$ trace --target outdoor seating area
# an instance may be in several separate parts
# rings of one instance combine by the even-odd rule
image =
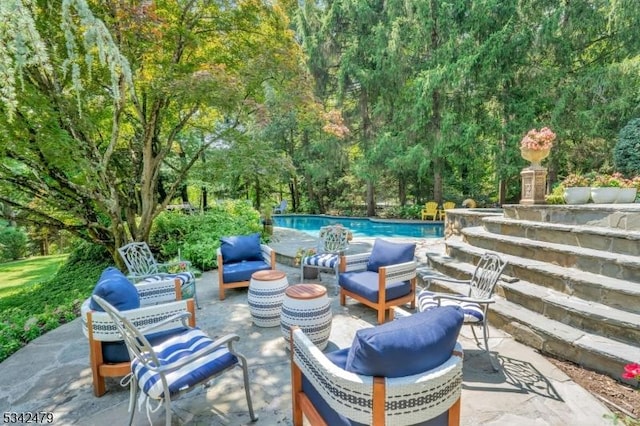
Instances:
[[[250,282],[259,281],[262,300],[251,302],[251,287],[228,289],[225,300],[218,299],[217,271],[205,272],[200,280],[201,310],[187,307],[191,321],[176,331],[165,321],[159,326],[169,328],[165,342],[183,335],[195,326],[206,347],[221,346],[224,353],[241,354],[234,362],[218,364],[207,371],[213,379],[206,387],[191,385],[209,380],[201,377],[184,385],[189,392],[177,398],[168,379],[165,386],[161,378],[151,395],[143,388],[143,378],[120,382],[122,377],[104,377],[105,391],[100,398],[94,397],[92,373],[88,360],[92,349],[76,321],[51,333],[66,332],[64,337],[50,337],[73,347],[71,363],[46,373],[37,371],[38,381],[67,396],[68,402],[61,402],[53,396],[40,398],[38,407],[49,407],[64,424],[80,421],[87,424],[123,424],[130,415],[134,424],[248,424],[259,416],[261,424],[318,424],[320,417],[333,425],[337,419],[350,424],[477,424],[475,420],[493,418],[505,407],[485,406],[478,410],[477,401],[498,395],[514,408],[508,415],[526,419],[554,416],[566,407],[561,394],[566,382],[555,380],[541,364],[542,357],[494,330],[491,336],[493,354],[500,365],[500,372],[488,367],[485,351],[478,351],[472,336],[465,332],[463,310],[448,305],[420,312],[408,302],[391,308],[397,319],[378,325],[379,311],[354,299],[341,306],[339,297],[331,297],[320,282],[300,284],[300,268],[278,263],[275,268],[253,273]],[[394,252],[420,258],[425,247],[414,243],[370,240],[353,245],[355,251],[369,247],[369,258],[383,247],[385,253]],[[254,308],[270,298],[266,290],[271,286],[292,291],[273,303],[282,311],[280,321],[269,320],[268,324],[256,325]],[[294,315],[285,323],[284,314],[310,312],[328,312],[322,336],[312,336],[318,325],[301,323]],[[148,337],[138,336],[128,343],[134,352],[167,354],[167,349]],[[114,310],[136,330],[155,326],[135,318],[121,305]],[[595,406],[570,413],[581,421],[592,420]],[[113,288],[103,283],[94,292],[103,299],[113,296]],[[136,405],[133,391],[143,393],[142,411],[130,412],[127,408]],[[88,316],[105,316],[113,333],[118,333],[108,313],[92,309]],[[269,248],[280,253],[288,248],[281,239]],[[10,371],[0,369],[10,380],[6,391],[15,393]],[[543,398],[544,404],[522,403],[533,398]],[[155,300],[157,309],[174,302]],[[180,298],[175,280],[171,297]],[[571,388],[571,399],[584,390]],[[547,390],[536,395],[530,393],[541,386]],[[118,337],[125,333],[136,335],[136,331],[119,331]],[[539,412],[545,405],[559,408]],[[416,284],[415,295],[419,294],[423,286]],[[156,285],[160,283],[143,283],[134,287]],[[11,358],[0,367],[11,366]],[[123,383],[132,385],[131,393]],[[233,340],[232,349],[225,345]],[[295,239],[288,247],[296,247]],[[398,362],[384,362],[388,358]]]

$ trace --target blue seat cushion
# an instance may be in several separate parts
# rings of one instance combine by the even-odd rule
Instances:
[[[124,341],[117,341],[115,342],[103,342],[101,343],[103,359],[105,363],[118,363],[131,361],[128,350]],[[145,336],[152,346],[157,345],[175,334],[179,334],[189,329],[185,327],[177,327],[179,328],[149,334]]]
[[[118,310],[122,311],[140,308],[140,300],[139,295],[135,287],[126,277],[121,271],[114,267],[108,267],[102,273],[93,291],[92,295],[96,295],[104,299]],[[91,297],[90,308],[93,310],[103,312],[104,310]]]
[[[302,261],[303,265],[313,266],[323,268],[329,268],[334,269],[338,265],[339,261],[339,255],[335,254],[327,253],[323,253],[321,254],[317,254],[310,256],[304,257]]]
[[[223,269],[223,282],[226,283],[231,282],[246,281],[250,280],[252,273],[262,270],[267,270],[271,269],[270,265],[262,260],[258,261],[246,261],[228,264],[225,263]]]
[[[425,372],[442,364],[450,357],[455,346],[464,318],[461,308],[448,306],[435,308],[424,312],[419,312],[408,317],[399,318],[395,320],[378,326],[357,331],[350,349],[345,369],[354,373],[370,376],[393,377],[402,377]]]
[[[347,290],[362,296],[368,300],[377,303],[379,300],[379,294],[378,273],[369,271],[361,271],[357,272],[347,272],[339,275],[339,285]],[[402,281],[404,282],[386,283],[386,301],[390,301],[406,295],[411,292],[411,286],[409,281]]]
[[[363,425],[363,423],[356,422],[334,411],[322,397],[305,376],[303,374],[302,379],[302,387],[303,391],[324,420],[326,424],[333,426],[336,425],[343,425],[356,426]],[[346,365],[348,355],[350,348],[345,348],[325,354],[327,359],[340,368],[344,370]],[[418,423],[415,425],[444,426],[448,426],[448,412],[446,412],[433,419]]]
[[[367,265],[367,271],[377,272],[380,267],[404,263],[414,260],[416,243],[400,243],[390,242],[379,238],[375,240]]]
[[[458,306],[464,311],[464,322],[469,323],[480,323],[484,321],[484,314],[483,310],[479,304],[474,302],[459,301],[446,299],[440,299],[440,306]],[[426,311],[438,307],[438,301],[433,297],[438,293],[431,292],[423,289],[418,296],[418,311]],[[462,295],[456,295],[460,297],[466,297]]]
[[[172,372],[166,376],[170,393],[172,395],[185,391],[193,386],[203,382],[220,372],[235,365],[238,361],[235,355],[229,352],[225,345],[193,362],[189,363]],[[213,346],[214,341],[198,328],[193,328],[171,337],[158,345],[153,345],[161,365],[166,365],[209,349]],[[151,370],[137,358],[132,361],[131,371],[137,378],[140,389],[152,399],[163,399],[163,388],[160,374]]]
[[[238,236],[224,237],[220,239],[221,243],[221,252],[224,264],[244,261],[263,260],[260,243],[260,233],[255,233],[247,236]]]

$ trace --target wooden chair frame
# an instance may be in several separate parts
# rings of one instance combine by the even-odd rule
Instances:
[[[438,220],[438,219],[440,212],[438,208],[438,203],[434,201],[428,201],[430,202],[426,202],[424,207],[421,212],[421,220],[425,220],[431,216],[431,220]]]

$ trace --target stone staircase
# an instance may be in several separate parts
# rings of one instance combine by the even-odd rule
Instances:
[[[458,278],[469,278],[479,258],[486,251],[496,252],[509,263],[496,290],[496,302],[491,308],[489,318],[491,324],[505,330],[516,339],[541,351],[576,363],[586,368],[607,374],[619,380],[625,364],[640,361],[640,204],[612,205],[590,205],[581,206],[551,205],[506,205],[502,212],[491,211],[484,213],[481,208],[448,210],[444,252],[427,252],[429,268],[422,269],[423,274],[441,273]],[[452,284],[438,283],[430,288],[439,291],[465,293],[465,289]]]

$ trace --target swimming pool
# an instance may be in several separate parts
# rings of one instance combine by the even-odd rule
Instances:
[[[333,224],[341,224],[353,232],[354,237],[404,237],[427,238],[439,238],[444,236],[443,223],[407,222],[402,222],[376,219],[340,217],[317,215],[274,215],[273,220],[275,226],[295,229],[317,237],[320,227]]]

